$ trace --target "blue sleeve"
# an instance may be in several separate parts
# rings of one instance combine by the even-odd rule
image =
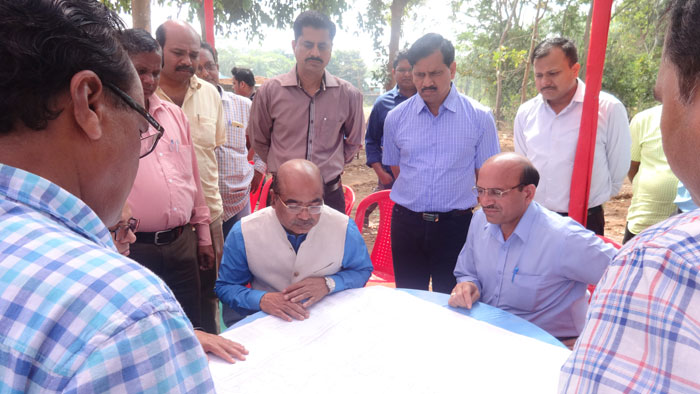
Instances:
[[[375,103],[370,114],[367,125],[367,129],[365,137],[365,145],[367,164],[369,166],[376,162],[382,163],[382,140],[384,132],[384,119],[386,114],[382,110],[380,102],[381,96]]]
[[[474,283],[478,289],[480,294],[483,294],[482,289],[482,285],[478,278],[473,251],[474,251],[475,245],[474,245],[476,234],[483,226],[483,221],[479,220],[484,216],[482,210],[476,212],[472,218],[467,235],[467,239],[458,257],[454,271],[457,283],[467,282],[468,281]]]
[[[395,108],[387,114],[384,122],[383,151],[382,164],[389,166],[398,166],[400,158],[400,151],[396,143],[396,131],[398,124],[397,117],[401,115],[396,110],[401,108]]]
[[[225,242],[219,274],[215,286],[215,292],[221,301],[243,315],[247,315],[260,310],[260,301],[262,297],[266,292],[259,290],[255,290],[245,287],[252,279],[252,274],[249,270],[240,220],[235,224]]]
[[[354,221],[349,217],[344,248],[344,253],[341,270],[330,277],[335,281],[335,292],[341,291],[346,289],[363,287],[366,283],[371,275],[373,268],[367,249],[365,242]]]
[[[481,125],[482,133],[477,148],[475,163],[475,168],[479,169],[486,160],[492,156],[500,152],[500,146],[495,122],[492,114],[490,110],[489,110],[481,114]]]

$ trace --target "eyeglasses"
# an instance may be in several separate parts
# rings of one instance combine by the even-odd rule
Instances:
[[[164,129],[155,118],[154,118],[140,105],[131,97],[112,83],[106,82],[104,84],[108,87],[130,107],[147,120],[148,122],[156,131],[155,133],[150,132],[150,128],[146,131],[140,131],[141,138],[140,157],[141,159],[151,153],[155,148],[159,140],[162,136],[164,132]]]
[[[202,69],[204,69],[210,72],[213,72],[218,70],[218,65],[215,63],[209,62],[207,62],[203,64],[199,64],[199,68]]]
[[[120,223],[113,227],[109,229],[109,230],[112,235],[113,239],[117,242],[123,242],[127,235],[129,230],[135,233],[137,231],[140,221],[140,220],[132,217],[125,223]]]
[[[517,188],[521,187],[526,185],[521,183],[513,187],[504,190],[496,188],[482,188],[475,185],[472,189],[473,193],[478,197],[483,197],[486,193],[490,197],[498,199],[502,198],[505,194]]]
[[[304,206],[292,203],[292,204],[287,205],[280,197],[279,200],[286,208],[290,213],[297,214],[301,213],[305,209],[311,214],[319,214],[323,206],[323,202],[319,205]]]

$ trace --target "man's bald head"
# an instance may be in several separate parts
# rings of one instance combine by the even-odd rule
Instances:
[[[282,164],[275,175],[273,182],[273,201],[272,206],[281,225],[288,231],[295,234],[302,234],[307,233],[317,224],[321,213],[311,213],[308,207],[316,207],[323,204],[323,183],[320,171],[317,166],[309,161],[301,159],[293,159]]]
[[[159,43],[162,49],[164,47],[167,40],[168,32],[182,33],[191,35],[195,39],[201,41],[199,34],[191,25],[184,21],[168,20],[159,26],[156,31],[156,39]]]
[[[495,155],[486,160],[482,166],[480,172],[486,167],[494,166],[494,169],[501,173],[519,174],[519,183],[523,185],[529,185],[531,184],[537,187],[539,182],[539,173],[531,162],[525,156],[512,152],[504,152]]]
[[[312,162],[302,159],[292,159],[282,164],[276,173],[273,185],[273,189],[277,195],[286,192],[292,192],[297,188],[308,186],[312,188],[318,188],[322,194],[323,188],[323,183],[319,168]]]

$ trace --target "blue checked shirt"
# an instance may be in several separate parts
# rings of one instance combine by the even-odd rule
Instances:
[[[562,371],[560,382],[560,393],[700,393],[700,265],[700,209],[675,216],[649,228],[635,237],[622,248],[598,284],[588,311],[586,325]]]
[[[367,164],[370,168],[373,163],[377,162],[381,163],[382,159],[382,143],[384,132],[384,123],[388,112],[399,104],[408,99],[400,93],[397,85],[393,89],[378,97],[375,102],[367,122],[367,128],[365,138],[365,145]],[[391,170],[387,165],[383,168],[390,174],[392,174]]]
[[[472,99],[458,93],[453,84],[450,92],[440,107],[438,116],[433,115],[418,93],[389,112],[384,124],[383,164],[400,167],[400,174],[391,191],[391,200],[415,212],[445,212],[457,209],[466,209],[476,205],[477,200],[471,189],[475,184],[475,170],[480,168],[484,161],[500,151],[494,120],[489,109]]]
[[[174,297],[161,280],[140,265],[116,253],[108,231],[93,211],[76,197],[44,178],[0,163],[0,361],[0,393],[22,392],[141,393],[190,392],[205,393],[214,391],[205,355],[193,332],[192,327]]]

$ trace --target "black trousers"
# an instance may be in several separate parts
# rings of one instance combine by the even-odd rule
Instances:
[[[471,210],[458,214],[439,214],[439,221],[426,221],[419,214],[397,204],[393,208],[392,216],[391,231],[392,253],[396,286],[402,288],[428,290],[431,277],[433,291],[449,294],[456,285],[454,270],[457,258],[466,241],[467,234],[472,215]]]
[[[603,236],[604,232],[605,225],[604,210],[602,205],[600,205],[595,207],[589,208],[586,223],[586,228],[594,232],[595,234]],[[568,216],[568,213],[558,213],[563,216]]]
[[[338,188],[332,187],[324,186],[324,204],[344,214],[345,214],[345,201],[344,192],[342,184],[338,176],[337,184]]]
[[[197,248],[198,239],[196,234],[190,226],[186,226],[182,233],[173,243],[166,245],[158,245],[147,243],[135,243],[130,246],[130,253],[129,257],[152,271],[163,280],[172,291],[187,316],[194,327],[201,327],[201,297]]]

